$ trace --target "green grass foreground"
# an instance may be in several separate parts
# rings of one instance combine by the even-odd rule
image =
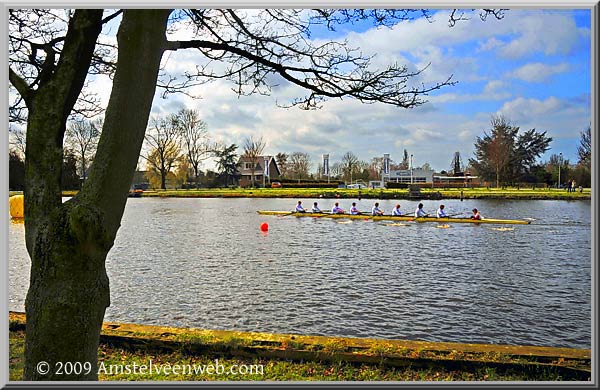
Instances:
[[[361,381],[569,381],[578,380],[589,381],[591,377],[591,350],[534,346],[521,346],[359,338],[301,335],[169,327],[150,325],[105,322],[102,326],[98,356],[98,372],[100,381]],[[26,313],[9,312],[10,343],[9,366],[10,381],[19,381],[23,376]]]
[[[360,364],[344,362],[296,361],[262,358],[240,358],[229,355],[207,353],[203,354],[191,354],[184,350],[160,353],[152,350],[120,348],[101,343],[98,354],[99,364],[107,368],[113,365],[147,365],[150,358],[155,366],[195,365],[206,365],[215,364],[215,359],[225,367],[238,366],[262,365],[262,374],[254,373],[245,375],[179,374],[149,373],[145,375],[138,375],[123,373],[100,372],[99,381],[397,381],[401,382],[412,381],[562,381],[561,376],[551,369],[533,372],[526,370],[498,370],[492,367],[481,367],[471,371],[437,368],[401,367],[392,367],[382,364]],[[21,330],[10,332],[9,377],[10,381],[21,381],[23,372],[25,332]]]

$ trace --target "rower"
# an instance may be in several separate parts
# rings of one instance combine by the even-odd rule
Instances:
[[[423,217],[427,217],[430,215],[424,211],[423,208],[423,204],[421,203],[419,203],[418,207],[415,211],[415,218]]]
[[[361,213],[356,206],[356,204],[354,201],[350,210],[350,214],[354,215],[358,215],[361,214]]]
[[[295,212],[303,213],[307,211],[302,207],[302,202],[300,201],[299,200],[295,209]]]
[[[379,204],[380,203],[376,202],[373,207],[372,210],[372,215],[375,216],[380,216],[384,214],[384,212],[380,209],[379,208]]]
[[[337,214],[343,214],[345,211],[339,207],[339,203],[337,202],[335,202],[334,206],[331,211],[332,213]]]
[[[319,209],[318,204],[317,202],[314,202],[313,206],[311,211],[314,213],[320,213],[323,212]]]
[[[472,211],[473,212],[473,216],[472,214],[471,219],[478,220],[482,220],[483,218],[480,213],[475,207]]]
[[[402,214],[400,210],[400,206],[401,205],[397,204],[396,205],[392,212],[392,216],[401,216]]]
[[[445,213],[444,208],[445,207],[442,203],[442,205],[440,205],[438,209],[436,215],[437,213],[437,218],[446,218],[449,216]]]

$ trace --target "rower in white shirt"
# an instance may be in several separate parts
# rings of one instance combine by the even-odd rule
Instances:
[[[295,212],[298,212],[303,213],[307,211],[303,208],[301,200],[300,202],[299,200],[295,209]]]
[[[424,217],[426,217],[430,215],[424,211],[423,208],[423,204],[421,203],[419,203],[418,207],[415,211],[415,218]]]
[[[373,207],[372,210],[372,215],[375,216],[379,215],[383,215],[384,213],[383,211],[379,209],[379,203],[376,202]]]
[[[339,203],[337,202],[335,202],[334,206],[331,211],[332,213],[337,214],[341,214],[345,212],[344,210],[339,207]]]
[[[358,215],[361,214],[361,213],[356,206],[356,203],[354,202],[353,201],[352,206],[350,209],[350,214],[354,215]]]
[[[449,216],[445,213],[444,208],[445,207],[442,203],[442,205],[440,205],[436,213],[437,214],[437,218],[446,218]]]
[[[401,216],[402,214],[400,210],[400,206],[398,203],[393,210],[392,213],[393,216]]]
[[[313,206],[311,211],[314,213],[320,213],[323,212],[319,209],[318,204],[317,202],[314,202]]]

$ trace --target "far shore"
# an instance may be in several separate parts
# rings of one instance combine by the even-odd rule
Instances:
[[[336,198],[349,199],[412,199],[416,200],[423,199],[504,199],[511,200],[515,199],[528,200],[591,200],[591,188],[585,188],[581,191],[569,192],[563,189],[549,188],[523,187],[491,188],[481,187],[483,188],[421,188],[419,194],[411,193],[406,189],[355,189],[333,188],[226,188],[194,189],[171,189],[163,190],[152,189],[144,191],[139,195],[143,197],[203,198],[320,198],[331,199]],[[63,196],[74,196],[78,191],[63,191]],[[12,191],[8,195],[22,194],[22,192]]]

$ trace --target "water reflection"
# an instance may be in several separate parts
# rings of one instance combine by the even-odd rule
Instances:
[[[491,225],[450,224],[446,229],[431,223],[411,223],[395,224],[357,220],[347,224],[331,219],[259,216],[256,209],[292,209],[296,200],[274,199],[129,199],[121,228],[106,263],[111,283],[111,307],[107,308],[106,320],[217,329],[447,341],[543,345],[590,348],[591,252],[590,202],[538,201],[444,201],[449,214],[478,207],[485,216],[503,218],[537,218],[533,225],[497,230]],[[24,246],[23,225],[10,224],[10,310],[22,310],[29,277],[29,262]],[[369,210],[373,202],[365,199],[357,202],[360,209]],[[388,213],[397,201],[379,201]],[[400,201],[403,210],[413,210],[415,202]],[[435,210],[437,203],[425,200],[425,210]],[[260,232],[261,222],[269,223],[269,232]],[[328,200],[320,200],[321,207],[328,207]]]

